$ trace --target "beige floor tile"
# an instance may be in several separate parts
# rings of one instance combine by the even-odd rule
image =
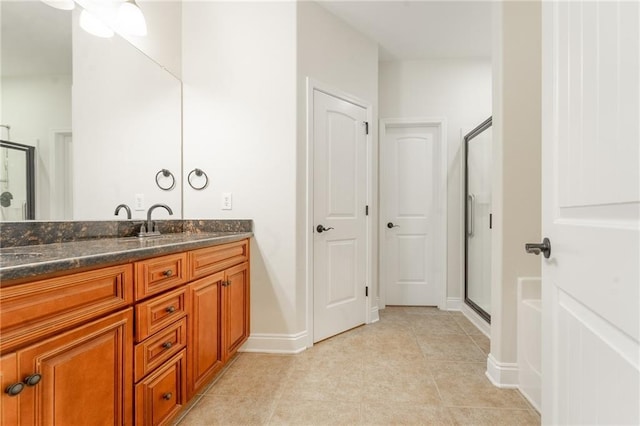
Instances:
[[[411,323],[412,328],[415,333],[421,335],[457,334],[466,334],[464,330],[461,328],[456,319],[448,315],[415,315],[414,319]]]
[[[389,375],[385,374],[375,380],[367,382],[363,396],[363,401],[368,402],[395,402],[418,403],[430,406],[437,406],[442,404],[438,390],[430,374],[427,376],[412,376],[391,371]]]
[[[486,365],[482,363],[473,363],[451,362],[447,363],[434,364],[433,375],[443,402],[445,406],[491,408],[507,408],[528,409],[527,405],[522,396],[516,389],[501,389],[494,386],[485,375]]]
[[[296,357],[293,355],[278,355],[251,353],[241,353],[231,366],[232,369],[237,370],[253,370],[260,373],[278,372],[281,373],[286,372],[295,366],[296,362]]]
[[[269,425],[354,425],[361,424],[360,403],[336,402],[305,401],[281,399],[278,403],[269,422]]]
[[[227,425],[266,425],[275,407],[275,399],[255,399],[233,396],[204,396],[187,414],[178,425],[181,426]]]
[[[448,311],[438,309],[437,307],[428,307],[416,306],[414,307],[406,307],[402,310],[408,315],[449,315]]]
[[[448,409],[454,424],[458,425],[497,426],[502,425],[506,426],[527,425],[540,425],[540,420],[529,410],[495,409],[463,408],[450,408]]]
[[[281,395],[287,376],[278,374],[266,374],[262,375],[256,374],[244,374],[240,371],[236,372],[227,371],[206,391],[205,395],[221,395],[242,397],[255,398],[275,398]]]
[[[417,338],[418,343],[427,360],[438,361],[456,361],[481,362],[485,360],[486,356],[470,337],[466,335],[435,335],[429,336],[419,335]]]
[[[482,350],[485,355],[488,355],[490,352],[490,339],[488,338],[483,334],[478,334],[476,335],[470,335],[470,337],[478,347]]]
[[[465,332],[466,333],[470,335],[483,335],[483,333],[472,323],[465,317],[463,316],[454,316],[453,318],[457,323]]]
[[[364,425],[448,425],[452,423],[448,412],[445,407],[427,406],[421,404],[407,403],[366,403],[362,405],[362,416]]]
[[[295,370],[289,377],[283,390],[282,399],[293,401],[336,401],[361,402],[364,388],[364,382],[361,372],[354,373],[342,372],[333,372],[318,370]]]

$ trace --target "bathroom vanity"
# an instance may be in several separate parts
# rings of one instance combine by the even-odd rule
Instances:
[[[1,249],[0,286],[0,383],[2,390],[0,419],[3,425],[32,424],[123,424],[155,425],[167,424],[177,416],[193,396],[208,384],[249,337],[249,241],[251,231],[231,232],[206,232],[169,234],[147,239],[133,237],[97,239]]]

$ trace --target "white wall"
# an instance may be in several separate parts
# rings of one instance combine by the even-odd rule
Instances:
[[[105,39],[89,35],[78,27],[74,18],[73,44],[73,139],[74,219],[79,220],[112,218],[115,207],[122,202],[134,208],[136,194],[144,194],[144,211],[134,211],[134,218],[144,218],[147,208],[155,203],[165,203],[174,210],[174,217],[180,217],[181,203],[181,101],[181,83],[119,36]],[[163,168],[170,170],[176,177],[176,187],[171,191],[163,191],[156,186],[155,175]],[[169,217],[165,210],[158,210],[153,217]]]
[[[307,254],[305,248],[305,238],[309,236],[309,230],[306,226],[307,152],[306,132],[307,128],[307,77],[366,102],[372,106],[371,143],[372,158],[374,169],[377,162],[377,127],[373,123],[377,123],[378,97],[378,45],[314,2],[299,2],[297,10],[297,180],[297,238],[298,254],[297,283],[305,283],[306,275],[305,262]],[[378,295],[377,274],[377,256],[375,256],[372,267],[372,282],[367,284],[372,288],[371,295]],[[377,210],[372,208],[373,247],[377,246]],[[301,286],[297,304],[301,310],[305,302],[305,289]],[[377,194],[377,174],[373,172],[373,194]],[[377,298],[373,297],[371,307],[373,311],[377,311]],[[377,205],[375,197],[371,206]]]
[[[464,216],[464,197],[462,137],[492,115],[492,68],[490,60],[444,60],[436,60],[380,62],[380,79],[379,88],[380,118],[402,118],[445,117],[447,121],[448,168],[447,243],[447,297],[453,306],[463,298],[464,240],[463,220]]]
[[[184,2],[183,7],[184,166],[185,175],[196,167],[205,171],[210,179],[209,187],[202,191],[196,191],[187,186],[184,194],[185,218],[248,218],[254,221],[254,235],[251,246],[251,328],[252,340],[259,336],[265,340],[281,340],[301,332],[297,302],[300,285],[296,280],[296,43],[296,5],[292,2]],[[224,191],[232,193],[233,210],[221,210],[221,195]]]
[[[517,289],[518,279],[540,277],[540,257],[526,254],[524,250],[525,242],[541,242],[541,7],[538,1],[504,2],[494,4],[494,95],[493,99],[494,107],[494,180],[493,189],[494,223],[492,246],[492,308],[491,351],[488,362],[488,375],[495,383],[502,386],[516,386],[518,381],[517,358]]]
[[[36,147],[36,219],[48,219],[50,214],[50,191],[48,191],[50,179],[49,171],[50,167],[50,147],[53,142],[53,130],[71,130],[71,92],[72,80],[71,75],[39,75],[35,76],[3,76],[2,81],[2,109],[1,124],[7,124],[11,126],[11,141]],[[8,133],[3,129],[2,135],[6,137]]]

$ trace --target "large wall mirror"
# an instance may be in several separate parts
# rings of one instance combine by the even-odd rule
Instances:
[[[165,203],[172,207],[175,218],[179,218],[181,210],[181,81],[116,33],[113,38],[100,38],[89,34],[78,27],[79,7],[72,11],[55,9],[39,1],[11,2],[2,1],[0,5],[2,62],[1,79],[0,139],[35,148],[35,220],[114,220],[114,208],[122,202],[131,207],[135,218],[143,218],[148,207],[155,203]],[[156,176],[164,187],[170,186],[161,170],[169,170],[176,181],[171,190],[162,190],[157,183]],[[11,164],[11,156],[5,155],[0,164],[14,170],[20,166]],[[8,192],[9,182],[0,182],[0,193]],[[7,214],[1,220],[28,219]]]

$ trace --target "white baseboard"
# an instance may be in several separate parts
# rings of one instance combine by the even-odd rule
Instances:
[[[370,310],[370,315],[369,319],[370,319],[369,323],[373,323],[378,322],[380,318],[379,315],[379,309],[376,305],[376,307],[372,307]]]
[[[448,297],[446,301],[446,305],[445,310],[450,311],[460,311],[461,309],[462,303],[462,299],[458,297]]]
[[[460,309],[466,318],[476,326],[483,334],[489,338],[491,338],[491,328],[490,324],[477,314],[474,310],[470,308],[467,304],[463,303],[461,309]]]
[[[259,333],[251,334],[248,340],[239,350],[239,352],[274,353],[277,354],[294,354],[302,352],[307,349],[307,341],[308,337],[307,330],[299,333],[290,335],[284,334],[263,334]]]
[[[490,353],[487,359],[487,368],[486,375],[495,386],[501,388],[513,389],[518,388],[518,377],[519,372],[517,363],[504,363],[498,362]]]

